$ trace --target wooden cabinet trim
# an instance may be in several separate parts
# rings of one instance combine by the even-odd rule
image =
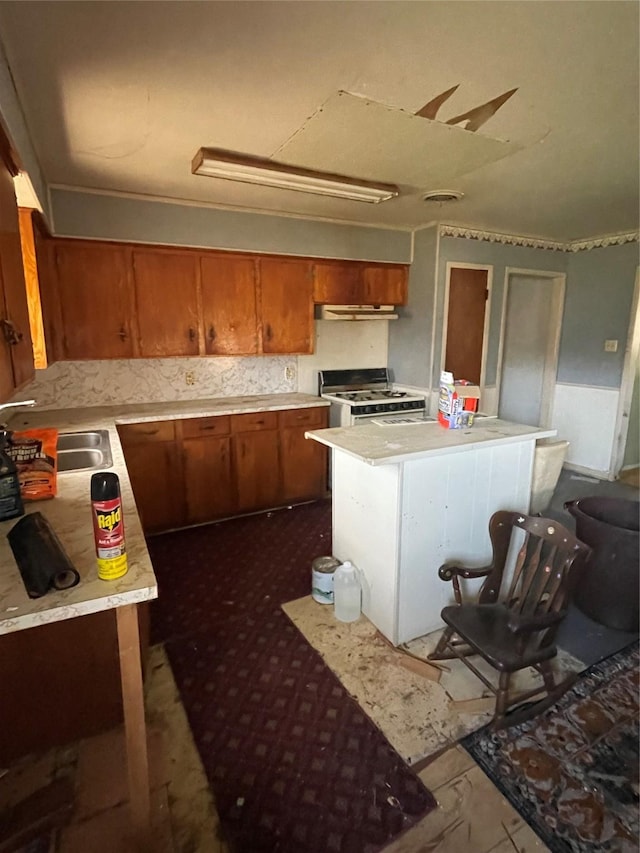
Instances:
[[[251,432],[262,430],[275,430],[278,426],[278,415],[277,411],[264,411],[260,412],[237,414],[231,416],[231,433]]]
[[[218,436],[225,435],[230,433],[230,416],[226,415],[218,415],[196,418],[190,418],[179,421],[180,432],[183,439],[197,438],[204,438],[208,436]]]
[[[123,446],[151,442],[171,442],[175,440],[175,420],[161,421],[139,422],[135,423],[118,425],[117,427]]]
[[[288,410],[284,410],[279,413],[279,422],[281,428],[286,428],[304,426],[310,428],[317,426],[322,426],[326,420],[326,414],[328,407],[314,407],[312,408],[301,408]]]

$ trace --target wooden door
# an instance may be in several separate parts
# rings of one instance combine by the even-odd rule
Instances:
[[[119,246],[75,241],[67,242],[55,241],[55,261],[57,276],[57,291],[63,327],[62,349],[65,358],[70,360],[130,358],[134,355],[131,328],[132,303],[128,287],[128,260],[126,250]]]
[[[407,282],[408,272],[405,266],[380,265],[382,266],[366,266],[363,271],[364,283],[364,303],[377,305],[381,304],[402,305],[407,303]]]
[[[242,355],[258,353],[258,325],[256,287],[256,261],[252,258],[233,256],[200,256],[201,273],[202,305],[206,353],[212,355]]]
[[[363,287],[363,268],[361,264],[355,263],[315,263],[313,270],[314,277],[313,290],[313,301],[318,304],[358,304],[362,303]]]
[[[3,288],[4,306],[0,305],[2,316],[2,341],[0,345],[4,351],[0,361],[0,369],[3,374],[2,385],[3,399],[16,388],[24,384],[34,376],[34,366],[22,255],[17,205],[12,174],[4,163],[0,161],[0,269]]]
[[[151,533],[182,526],[184,520],[183,477],[181,467],[181,456],[175,438],[175,421],[165,421],[122,425],[118,427],[130,480],[144,532]]]
[[[262,349],[263,353],[284,354],[311,354],[313,350],[314,329],[311,266],[310,262],[275,259],[261,259],[259,263],[260,275],[260,304],[262,339]]]
[[[327,426],[328,408],[313,408],[292,410],[280,413],[281,434],[280,439],[280,453],[283,489],[283,502],[290,502],[324,497],[327,493],[328,481],[328,448],[304,436],[307,430],[320,429]]]
[[[278,419],[277,412],[259,412],[233,416],[231,420],[233,470],[239,511],[244,512],[272,507],[279,505],[281,498]]]
[[[232,478],[231,455],[230,419],[227,415],[181,420],[179,426],[182,436],[183,471],[186,513],[185,521],[188,525],[209,521],[232,513],[236,507],[235,489]]]
[[[453,267],[450,271],[448,316],[446,336],[446,348],[444,369],[451,372],[456,380],[467,380],[476,385],[481,385],[482,359],[486,305],[488,297],[488,270]]]
[[[146,357],[198,356],[199,352],[200,331],[201,327],[198,302],[198,256],[193,253],[178,253],[158,251],[137,251],[133,251],[133,269],[139,341],[139,356]]]

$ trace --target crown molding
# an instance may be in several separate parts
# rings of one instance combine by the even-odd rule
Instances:
[[[640,232],[636,231],[614,235],[609,235],[597,238],[593,238],[586,240],[577,240],[567,244],[569,247],[567,251],[576,252],[598,248],[625,244],[632,242],[640,242]]]
[[[509,245],[563,252],[576,252],[640,241],[640,232],[637,231],[591,238],[587,240],[579,240],[567,242],[559,242],[529,237],[520,235],[504,234],[445,224],[439,224],[439,236],[453,237]]]

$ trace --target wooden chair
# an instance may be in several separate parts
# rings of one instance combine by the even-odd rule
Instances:
[[[499,728],[525,721],[554,703],[575,680],[575,674],[556,684],[550,661],[558,653],[553,641],[558,627],[566,613],[570,573],[592,550],[554,520],[500,510],[490,519],[489,530],[494,557],[490,565],[475,569],[453,564],[444,564],[439,571],[440,579],[452,582],[456,604],[443,608],[441,615],[446,627],[430,659],[441,660],[457,657],[497,696],[492,728]],[[512,673],[533,666],[543,678],[543,685],[511,697],[509,691]],[[511,581],[505,595],[501,593],[513,534],[523,539],[518,551]],[[460,579],[473,579],[486,578],[480,590],[477,603],[463,603]],[[498,689],[466,658],[470,655],[479,655],[500,673]],[[507,713],[512,708],[545,692],[547,697]]]

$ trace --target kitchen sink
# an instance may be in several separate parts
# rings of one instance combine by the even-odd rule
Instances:
[[[94,470],[112,467],[113,462],[108,430],[95,430],[93,431],[82,431],[59,434],[57,445],[57,469],[59,473],[82,470]]]

